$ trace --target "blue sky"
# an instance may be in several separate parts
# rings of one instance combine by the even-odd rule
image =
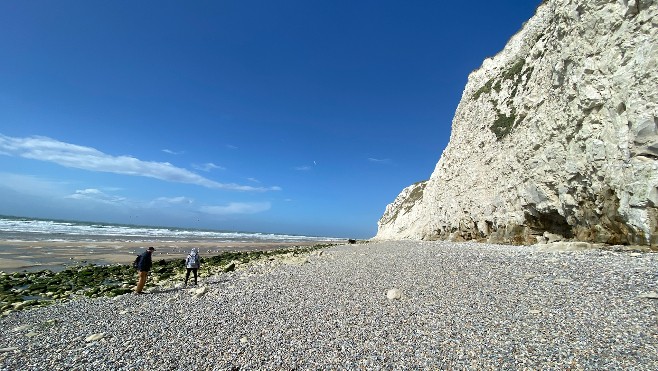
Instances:
[[[449,139],[452,119],[469,73],[503,48],[508,39],[533,15],[541,0],[444,2],[436,1],[252,1],[2,1],[0,6],[0,214],[65,219],[340,237],[369,238],[375,235],[378,218],[404,187],[429,177]]]

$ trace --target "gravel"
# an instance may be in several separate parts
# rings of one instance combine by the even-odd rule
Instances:
[[[652,298],[658,288],[658,254],[597,250],[558,252],[527,247],[445,242],[404,242],[344,245],[310,253],[307,259],[261,261],[235,271],[201,279],[206,292],[197,294],[196,288],[162,287],[144,295],[125,295],[114,298],[83,299],[15,313],[0,319],[0,370],[110,369],[115,370],[154,369],[464,369],[658,369],[658,300]]]

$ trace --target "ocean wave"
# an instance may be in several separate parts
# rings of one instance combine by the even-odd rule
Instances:
[[[135,238],[144,239],[152,238],[157,239],[170,238],[175,240],[206,239],[236,242],[273,241],[282,242],[335,240],[335,238],[282,234],[220,231],[193,229],[161,227],[135,226],[126,225],[63,221],[21,218],[4,217],[0,219],[0,238],[10,239],[33,238],[40,239],[46,236],[51,236],[50,240],[67,236],[79,238],[85,236],[112,238]]]

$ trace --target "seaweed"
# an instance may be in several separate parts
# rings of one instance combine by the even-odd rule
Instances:
[[[132,287],[136,280],[135,269],[130,265],[117,264],[109,266],[99,266],[91,265],[70,267],[57,273],[47,270],[31,273],[27,272],[5,273],[0,272],[0,311],[4,314],[24,309],[29,307],[49,305],[57,301],[65,301],[73,299],[76,295],[80,295],[92,298],[105,296],[112,297],[132,292]],[[332,246],[332,244],[319,244],[314,246],[298,247],[264,251],[242,252],[228,252],[200,259],[205,273],[214,274],[228,271],[232,263],[235,269],[234,261],[245,263],[250,261],[288,253],[297,255]],[[169,280],[184,272],[184,259],[160,259],[153,262],[151,277],[147,282],[147,286],[153,287],[155,282]]]

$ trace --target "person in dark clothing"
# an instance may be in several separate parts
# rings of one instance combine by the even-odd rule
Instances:
[[[200,266],[200,258],[198,253],[198,249],[193,248],[189,254],[186,259],[186,268],[187,270],[185,280],[185,285],[186,287],[189,279],[190,272],[193,272],[194,278],[194,285],[197,286],[197,272]]]
[[[147,279],[148,273],[152,266],[152,258],[151,254],[156,250],[152,247],[149,247],[145,252],[141,254],[137,268],[139,272],[138,281],[135,291],[136,294],[141,294]]]

